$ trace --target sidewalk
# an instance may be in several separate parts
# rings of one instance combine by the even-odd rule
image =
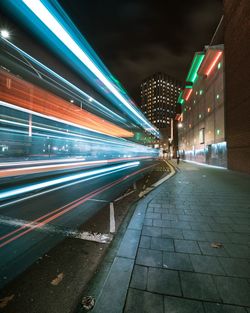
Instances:
[[[250,313],[250,182],[249,176],[221,169],[208,168],[181,162],[178,173],[148,195],[138,203],[134,213],[117,248],[112,250],[104,261],[102,269],[96,277],[86,292],[96,298],[96,305],[91,312],[96,313],[242,313]]]

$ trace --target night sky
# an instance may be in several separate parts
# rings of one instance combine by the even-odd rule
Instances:
[[[184,81],[195,51],[203,50],[204,45],[209,44],[222,15],[222,0],[139,0],[135,1],[131,0],[83,0],[59,0],[59,2],[111,72],[122,84],[133,98],[138,102],[139,98],[140,83],[143,79],[157,71],[162,71],[180,80]]]

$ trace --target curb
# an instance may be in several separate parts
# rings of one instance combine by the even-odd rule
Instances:
[[[146,189],[139,194],[139,198],[141,198],[148,194],[148,193],[152,191],[166,181],[172,177],[177,171],[177,170],[169,161],[163,160],[169,167],[171,172],[166,176],[161,179]]]
[[[155,190],[163,183],[172,177],[176,172],[175,167],[167,161],[163,160],[169,167],[171,172],[165,177],[155,183],[145,190],[143,196],[153,191],[152,194],[142,199],[137,200],[136,206],[124,233],[123,234],[121,240],[118,244],[117,249],[114,254],[110,266],[102,278],[96,296],[96,304],[91,312],[96,313],[122,313],[125,303],[127,295],[127,292],[135,263],[136,254],[139,244],[142,229],[147,207],[150,202],[159,190]],[[114,288],[114,279],[118,284],[119,288]],[[87,312],[81,309],[78,312]]]

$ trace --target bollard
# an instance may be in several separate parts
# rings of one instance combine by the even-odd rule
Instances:
[[[110,202],[110,233],[115,233],[115,221],[114,210],[114,206],[113,202]]]

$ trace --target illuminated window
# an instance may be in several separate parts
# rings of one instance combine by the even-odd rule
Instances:
[[[204,144],[205,140],[205,134],[204,130],[206,129],[202,128],[199,130],[199,142],[200,144]]]

